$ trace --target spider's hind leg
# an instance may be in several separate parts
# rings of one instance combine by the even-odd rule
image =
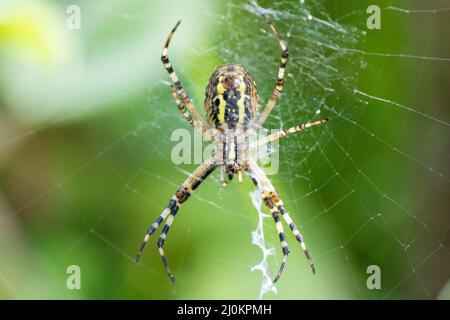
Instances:
[[[307,249],[302,235],[290,216],[287,212],[282,201],[277,194],[273,186],[263,171],[259,167],[254,160],[250,160],[247,171],[252,181],[260,192],[265,204],[270,210],[277,224],[279,217],[279,212],[286,223],[290,228],[297,241],[299,242],[311,268],[314,274],[316,270],[310,255]],[[281,234],[282,228],[276,227],[279,233],[284,255],[283,261],[279,272],[274,280],[274,282],[278,280],[283,270],[286,259],[289,252],[287,249],[287,244],[283,235]],[[284,251],[286,246],[286,252]]]
[[[136,255],[135,262],[136,264],[139,263],[141,256],[146,245],[151,235],[158,229],[160,225],[167,217],[170,214],[175,210],[178,210],[179,205],[176,200],[172,198],[168,206],[147,230],[147,231]]]
[[[296,239],[300,244],[308,261],[308,263],[314,275],[316,273],[316,269],[308,250],[307,249],[304,240],[303,236],[300,232],[296,225],[293,221],[289,214],[286,210],[281,199],[274,193],[273,196],[274,201],[280,212],[283,218],[288,225]]]
[[[262,199],[264,203],[269,209],[273,217],[278,234],[283,254],[283,259],[278,272],[272,282],[275,283],[278,281],[284,271],[287,260],[289,254],[289,250],[284,230],[280,218],[280,213],[272,198],[270,189],[267,188],[265,180],[265,174],[263,178],[258,170],[259,168],[255,163],[248,168],[248,173],[252,181],[255,185],[260,193]]]
[[[279,280],[285,268],[289,251],[288,245],[286,239],[285,233],[280,219],[279,212],[274,204],[272,199],[268,196],[262,195],[265,204],[270,210],[275,223],[279,238],[282,248],[283,255],[283,259],[278,272],[276,276],[272,282],[275,283]]]
[[[158,243],[157,241],[158,250],[170,279],[175,283],[175,279],[169,267],[164,251],[164,245],[168,232],[181,204],[183,204],[198,187],[209,175],[214,170],[216,166],[214,159],[210,157],[197,168],[185,181],[180,187],[170,201],[168,206],[148,229],[143,241],[136,256],[136,263],[138,262],[149,239],[151,234],[153,234],[165,219],[167,219],[159,238]]]

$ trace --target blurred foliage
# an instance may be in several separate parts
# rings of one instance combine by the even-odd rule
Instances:
[[[249,269],[262,258],[258,248],[251,244],[251,233],[256,227],[256,212],[248,195],[253,188],[249,181],[221,190],[216,177],[211,177],[181,209],[167,240],[166,253],[178,282],[174,287],[167,277],[152,239],[139,266],[132,261],[145,231],[168,202],[171,195],[195,165],[175,166],[170,159],[172,130],[187,127],[171,98],[167,75],[161,67],[160,52],[169,30],[179,18],[184,20],[171,45],[171,60],[195,102],[201,107],[206,82],[217,65],[230,61],[246,64],[253,73],[263,102],[270,96],[279,60],[279,48],[250,3],[211,1],[132,1],[2,1],[0,12],[0,298],[81,299],[103,298],[170,299],[257,298],[262,277]],[[448,181],[420,165],[424,163],[447,176],[448,128],[410,111],[353,95],[353,88],[392,100],[448,122],[449,62],[365,54],[318,48],[313,41],[330,41],[330,45],[355,48],[364,52],[411,53],[421,56],[450,57],[449,36],[438,31],[449,27],[448,13],[424,15],[382,10],[382,30],[367,31],[365,10],[371,1],[306,1],[302,4],[285,1],[260,1],[256,7],[268,9],[292,50],[286,89],[269,123],[271,128],[294,125],[314,117],[317,109],[333,119],[328,127],[288,138],[281,143],[279,175],[270,177],[303,233],[320,272],[313,277],[297,243],[288,235],[291,252],[285,273],[277,285],[278,293],[265,296],[274,299],[436,298],[449,278]],[[275,272],[281,254],[273,222],[267,219],[265,226],[266,241],[275,248],[278,256],[271,259],[271,273]],[[382,269],[382,291],[366,289],[367,266],[377,264]],[[66,289],[67,265],[79,265],[82,273],[82,290]],[[82,14],[81,30],[68,30],[66,7],[78,3]],[[326,27],[325,21],[338,21],[349,33],[341,34]],[[423,2],[398,0],[398,7],[424,7]],[[327,95],[311,76],[336,89]],[[339,70],[335,75],[324,71],[329,65]],[[439,7],[439,1],[428,1],[427,8]],[[308,22],[306,11],[321,21]],[[448,297],[448,284],[439,297]],[[379,1],[381,8],[391,2]],[[361,129],[376,133],[376,138]]]

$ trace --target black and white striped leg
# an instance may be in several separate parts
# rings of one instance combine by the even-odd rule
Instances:
[[[178,108],[186,120],[193,128],[199,130],[201,134],[202,132],[201,128],[195,126],[194,121],[192,117],[185,107],[184,103],[181,101],[177,93],[176,88],[174,84],[171,85],[172,92],[172,96]]]
[[[177,93],[192,115],[195,120],[201,124],[201,130],[204,131],[208,129],[209,127],[207,123],[201,116],[199,113],[181,84],[178,77],[169,60],[168,53],[168,48],[171,40],[175,32],[181,21],[178,21],[177,23],[170,33],[167,39],[163,49],[161,59],[166,70],[168,72]]]
[[[247,171],[251,179],[263,195],[264,197],[272,200],[277,211],[280,212],[284,220],[289,226],[292,232],[296,239],[300,244],[303,251],[308,261],[308,263],[311,268],[314,274],[316,270],[310,255],[307,249],[302,235],[290,216],[286,210],[282,201],[277,194],[275,189],[270,181],[262,170],[256,163],[253,159],[250,159],[249,164]]]
[[[178,210],[178,206],[177,208],[174,212],[169,215],[161,233],[159,239],[157,243],[158,249],[158,251],[162,259],[164,265],[166,269],[168,275],[174,284],[175,282],[175,278],[171,271],[164,253],[164,243],[172,223]]]
[[[281,55],[281,61],[279,67],[276,85],[272,95],[268,101],[264,109],[257,119],[255,125],[262,126],[265,121],[270,114],[273,108],[276,104],[280,96],[283,89],[284,84],[285,70],[288,60],[288,50],[286,45],[275,27],[267,16],[263,14],[262,16],[269,26],[271,30],[276,37],[282,50]]]
[[[303,236],[296,225],[293,221],[289,214],[286,210],[282,201],[275,192],[272,196],[272,198],[274,201],[284,220],[291,230],[296,239],[300,244],[303,251],[307,259],[309,265],[314,275],[316,273],[316,269],[308,250],[307,249],[304,240]]]
[[[175,210],[178,210],[178,204],[175,198],[172,198],[168,206],[148,229],[146,233],[138,251],[136,255],[135,262],[135,263],[139,263],[142,253],[151,235],[158,229],[161,224],[167,217],[170,214]]]
[[[298,125],[299,126],[292,127],[287,129],[281,130],[272,134],[261,138],[253,144],[257,146],[261,145],[280,139],[284,137],[307,129],[314,126],[326,124],[329,120],[328,118],[324,119],[323,119]]]
[[[283,259],[278,272],[273,281],[273,283],[276,283],[279,279],[284,271],[287,260],[287,258],[289,254],[288,244],[287,243],[285,234],[284,229],[280,220],[279,212],[278,211],[274,204],[272,199],[269,197],[265,197],[263,200],[266,205],[270,210],[275,223],[282,249],[283,255]]]
[[[170,201],[168,206],[148,229],[143,241],[136,256],[136,263],[139,261],[143,251],[150,237],[158,228],[165,219],[166,221],[158,241],[157,244],[159,253],[162,259],[167,272],[171,280],[175,283],[175,279],[169,267],[165,256],[163,247],[169,230],[180,207],[210,174],[216,167],[214,159],[210,157],[202,163],[185,181],[180,187]]]
[[[278,209],[275,205],[270,193],[265,186],[266,184],[263,177],[259,174],[258,169],[254,168],[256,164],[254,164],[249,167],[248,172],[250,178],[255,185],[264,203],[269,209],[275,222],[275,224],[279,237],[280,242],[282,249],[283,255],[283,259],[278,272],[273,281],[273,284],[277,282],[281,276],[285,268],[287,262],[287,258],[289,254],[288,244],[287,243],[285,234],[284,229],[281,222]]]

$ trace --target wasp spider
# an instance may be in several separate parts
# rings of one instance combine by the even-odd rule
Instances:
[[[280,240],[283,254],[283,259],[278,272],[273,282],[278,280],[284,269],[289,251],[281,219],[288,225],[296,239],[300,244],[311,268],[315,273],[315,267],[305,245],[303,237],[285,208],[275,189],[261,168],[257,165],[256,160],[248,154],[251,146],[264,144],[313,126],[326,123],[328,119],[311,122],[280,131],[260,139],[249,145],[249,138],[263,125],[279,98],[283,88],[285,69],[288,59],[288,51],[286,45],[276,29],[267,16],[262,15],[265,20],[278,40],[282,50],[276,86],[262,113],[258,112],[260,104],[255,84],[251,75],[241,64],[228,64],[220,66],[214,71],[210,78],[206,89],[204,106],[207,117],[207,122],[201,116],[181,84],[168,58],[168,49],[171,39],[180,23],[178,22],[169,35],[162,52],[162,61],[172,80],[172,94],[176,104],[184,117],[190,125],[204,135],[214,146],[214,153],[202,163],[184,182],[172,197],[167,208],[160,215],[148,229],[136,257],[136,262],[138,262],[145,246],[151,236],[165,220],[165,223],[157,243],[159,252],[170,279],[175,282],[164,253],[164,244],[170,228],[180,207],[209,175],[217,168],[221,170],[220,181],[223,186],[236,174],[241,182],[244,170],[255,185],[264,203],[271,211]]]

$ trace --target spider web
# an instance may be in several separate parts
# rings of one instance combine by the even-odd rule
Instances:
[[[450,3],[431,0],[424,9],[414,2],[394,6],[382,1],[382,36],[365,28],[367,3],[355,2],[351,11],[325,1],[231,2],[224,4],[199,3],[196,8],[175,8],[184,20],[172,43],[171,58],[190,95],[200,108],[208,76],[219,63],[236,62],[245,65],[254,76],[263,105],[272,92],[279,60],[280,48],[258,13],[268,13],[289,46],[290,56],[283,95],[265,127],[279,129],[330,116],[331,123],[282,139],[279,152],[280,169],[271,179],[306,240],[319,272],[313,277],[298,245],[285,228],[291,252],[285,273],[276,288],[269,284],[281,260],[280,246],[272,219],[265,219],[267,211],[261,207],[250,183],[234,183],[221,190],[217,173],[210,176],[180,211],[168,237],[165,251],[179,284],[175,287],[168,281],[154,245],[150,244],[139,267],[133,264],[135,252],[146,228],[167,204],[169,198],[196,165],[170,165],[171,133],[180,127],[190,130],[172,102],[165,72],[152,61],[159,59],[159,48],[149,64],[150,76],[112,78],[110,87],[96,84],[102,98],[81,98],[70,111],[36,112],[40,99],[24,100],[16,91],[22,88],[6,85],[7,72],[2,73],[2,88],[15,89],[14,94],[5,91],[2,105],[8,106],[20,102],[21,111],[4,108],[0,132],[2,194],[0,203],[1,253],[0,271],[0,296],[11,298],[258,298],[437,298],[449,277],[449,221],[447,212],[449,175],[448,168],[449,117],[442,91],[432,79],[436,74],[447,84],[450,64],[447,35],[440,38],[438,29],[448,18]],[[137,40],[131,43],[148,56],[149,48],[139,44],[147,41],[161,44],[176,18],[174,13],[162,19],[155,9],[137,0],[127,5],[79,2],[87,22],[81,29],[100,44],[83,43],[92,61],[127,57],[108,53],[122,47],[128,31]],[[69,264],[80,265],[83,277],[81,292],[65,289],[65,268]],[[379,264],[382,276],[382,290],[367,290],[367,266]],[[391,33],[407,24],[415,36],[410,45],[389,42]],[[127,27],[102,41],[104,30],[93,27],[107,20]],[[392,91],[382,84],[397,72],[399,77]],[[53,148],[64,146],[59,140],[72,142],[75,136],[77,143],[56,154]],[[147,74],[140,69],[119,68],[118,74]],[[150,16],[162,25],[145,34]],[[63,102],[61,98],[43,100],[42,105]],[[141,68],[138,54],[128,64]],[[425,43],[421,52],[416,52],[418,40]],[[41,93],[25,86],[31,97]],[[433,36],[420,29],[426,24]],[[447,47],[433,46],[440,39]],[[79,156],[77,148],[89,151]],[[413,75],[407,80],[399,76],[404,74]],[[428,49],[441,54],[430,56]],[[430,82],[433,90],[423,89]]]

